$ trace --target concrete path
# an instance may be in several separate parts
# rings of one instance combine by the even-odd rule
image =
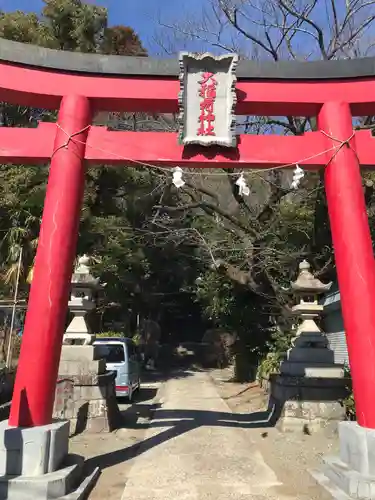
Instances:
[[[249,423],[249,416],[233,414],[223,399],[221,399],[209,375],[201,372],[185,372],[179,377],[170,379],[161,387],[159,400],[160,408],[156,411],[128,475],[122,500],[262,500],[266,499],[279,500],[296,500],[296,497],[287,496],[282,493],[283,488],[275,474],[265,463],[260,453],[251,442],[251,427],[262,426],[261,414]],[[253,421],[257,418],[261,421]]]

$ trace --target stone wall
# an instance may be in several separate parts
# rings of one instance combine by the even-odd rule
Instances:
[[[334,362],[340,364],[348,364],[349,361],[344,327],[341,306],[341,298],[337,283],[336,282],[328,294],[322,299],[321,303],[324,307],[322,326],[328,340],[330,349],[334,352]]]
[[[54,418],[62,420],[70,417],[69,415],[73,414],[74,402],[74,384],[72,380],[68,379],[59,379],[57,382],[55,395],[54,410],[53,414]]]
[[[53,417],[60,420],[70,420],[70,431],[71,435],[80,433],[86,431],[95,433],[104,432],[110,432],[118,426],[120,416],[112,384],[114,377],[114,373],[110,372],[107,374],[102,375],[99,381],[100,385],[80,385],[69,379],[60,379],[57,385]]]
[[[59,379],[56,389],[55,403],[53,416],[57,419],[70,420],[70,433],[75,434],[85,431],[96,433],[113,431],[119,425],[121,417],[115,395],[115,373],[106,371],[104,360],[93,360],[83,355],[87,352],[89,355],[93,346],[63,346],[63,350],[59,370]]]
[[[99,380],[99,385],[81,385],[68,378],[60,378],[57,382],[53,414],[53,418],[57,420],[70,420],[70,433],[73,434],[86,430],[90,432],[105,432],[111,431],[119,425],[120,421],[120,416],[113,386],[114,375],[110,372],[105,374]],[[8,420],[10,414],[11,400],[0,405],[0,421]],[[88,382],[87,378],[83,377],[80,382]]]

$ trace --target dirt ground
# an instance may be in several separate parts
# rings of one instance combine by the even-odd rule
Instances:
[[[155,409],[159,406],[158,391],[163,383],[163,377],[145,384],[133,405],[120,405],[124,420],[124,427],[110,434],[92,435],[81,434],[72,438],[70,442],[70,452],[82,455],[86,458],[85,475],[89,475],[96,466],[100,466],[101,474],[89,498],[95,500],[106,498],[110,500],[120,500],[122,496],[129,472],[137,456],[138,450]],[[252,445],[260,451],[266,464],[272,469],[283,484],[281,494],[289,495],[297,500],[331,500],[331,496],[319,487],[311,476],[309,470],[318,467],[322,456],[338,453],[338,439],[317,434],[309,435],[291,433],[279,433],[276,428],[264,428],[252,429],[249,453]],[[231,375],[230,370],[213,370],[209,373],[219,393],[233,413],[250,413],[266,409],[268,398],[257,384],[247,384],[227,383]]]
[[[308,470],[320,467],[322,455],[336,455],[339,451],[338,437],[328,437],[318,433],[311,435],[306,435],[302,433],[280,433],[276,428],[258,429],[253,429],[252,438],[257,447],[262,454],[265,461],[275,472],[279,480],[286,485],[288,495],[294,491],[300,492],[298,499],[311,499],[328,500],[333,498],[324,490],[316,497],[317,485]],[[266,409],[268,401],[267,396],[257,383],[249,384],[227,383],[232,374],[231,369],[225,370],[214,370],[210,372],[219,393],[234,413],[251,413]]]
[[[141,390],[135,397],[135,403],[131,405],[127,404],[119,404],[123,419],[123,427],[111,433],[105,433],[97,435],[81,434],[70,438],[70,452],[85,457],[86,461],[85,465],[84,476],[88,476],[98,465],[102,471],[90,495],[90,500],[120,500],[122,495],[128,474],[136,457],[139,445],[142,441],[157,401],[157,392],[161,382],[157,382],[143,384]]]

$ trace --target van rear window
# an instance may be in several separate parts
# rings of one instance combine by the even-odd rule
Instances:
[[[100,344],[100,356],[105,359],[106,363],[119,363],[125,361],[125,357],[124,348],[122,344]]]

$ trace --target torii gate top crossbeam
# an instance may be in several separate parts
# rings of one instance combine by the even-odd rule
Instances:
[[[0,43],[0,99],[8,102],[57,110],[63,96],[69,94],[79,94],[89,98],[97,110],[114,111],[140,111],[174,113],[178,111],[179,73],[178,61],[172,60],[155,60],[147,58],[70,53],[32,46],[2,39]],[[334,61],[259,63],[248,61],[240,62],[237,72],[238,80],[237,87],[238,101],[236,111],[238,115],[261,115],[280,116],[284,115],[315,116],[325,101],[341,101],[349,103],[353,116],[375,115],[375,58],[365,58],[356,60]]]
[[[143,164],[254,168],[292,165],[298,163],[307,168],[325,167],[325,185],[337,271],[342,295],[342,305],[359,426],[375,429],[375,406],[373,397],[375,356],[375,336],[375,272],[373,250],[367,217],[360,166],[375,166],[374,140],[370,131],[353,132],[352,115],[375,115],[375,60],[311,63],[283,63],[263,66],[245,62],[238,67],[236,114],[317,116],[319,130],[299,136],[245,135],[237,138],[237,147],[224,149],[218,146],[200,147],[178,144],[175,133],[117,132],[92,125],[93,111],[137,111],[169,113],[178,111],[179,80],[176,62],[110,57],[57,52],[2,40],[0,44],[0,100],[42,108],[59,108],[58,124],[44,123],[33,129],[0,127],[0,162],[51,162],[34,275],[30,295],[9,423],[18,427],[50,424],[51,420],[71,274],[85,179],[86,163],[139,163]]]

